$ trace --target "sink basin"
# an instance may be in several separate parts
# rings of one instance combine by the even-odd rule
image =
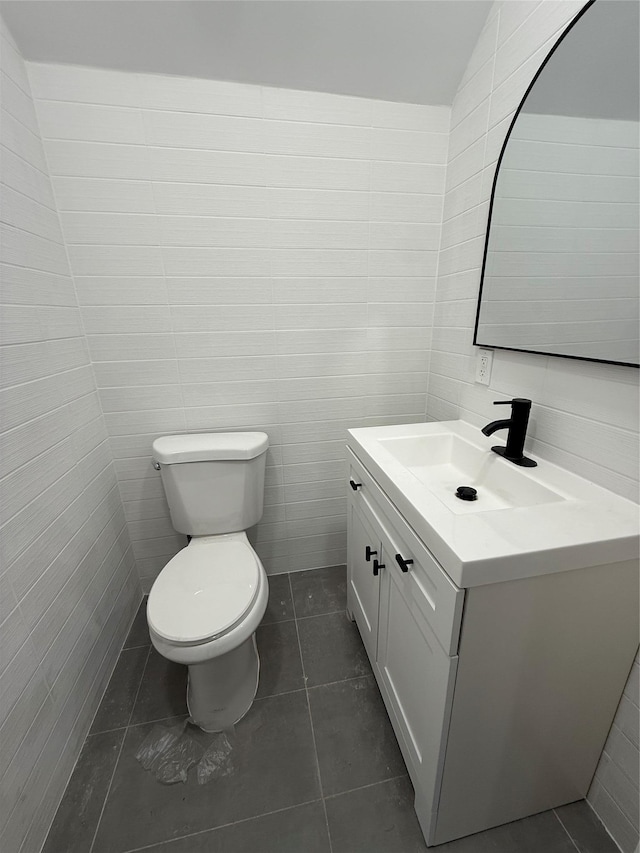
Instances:
[[[491,451],[491,445],[503,443],[484,436],[478,427],[462,421],[452,421],[360,428],[348,430],[348,450],[374,479],[458,587],[467,587],[637,559],[639,543],[637,505],[563,468],[540,458],[536,468],[520,468]],[[477,490],[477,500],[464,502],[454,494],[459,486],[469,486]],[[366,481],[362,486],[363,499],[367,498]]]
[[[379,440],[380,446],[409,471],[453,511],[457,513],[471,513],[531,506],[565,500],[564,496],[546,487],[510,463],[506,462],[488,449],[479,448],[459,436],[450,433],[437,435],[413,434]],[[471,486],[477,490],[477,500],[465,501],[455,496],[458,486]]]

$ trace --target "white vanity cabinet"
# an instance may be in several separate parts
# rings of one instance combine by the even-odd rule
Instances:
[[[390,717],[416,790],[416,804],[423,828],[431,824],[431,811],[440,783],[445,738],[458,659],[456,654],[464,593],[453,584],[378,487],[366,470],[355,458],[351,458],[349,476],[348,527],[348,611],[357,624],[374,669]]]
[[[637,564],[632,561],[466,588],[458,587],[411,527],[362,461],[348,448],[348,612],[358,626],[415,789],[415,808],[428,845],[435,845],[585,797],[633,659],[637,642]]]

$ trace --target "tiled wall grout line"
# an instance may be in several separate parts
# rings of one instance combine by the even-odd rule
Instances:
[[[333,849],[329,824],[325,801],[321,775],[317,745],[314,728],[306,674],[298,627],[297,613],[291,580],[291,576],[289,572],[289,586],[293,610],[295,619],[296,635],[301,663],[305,694],[314,750],[317,777],[325,820],[330,853],[332,853]]]

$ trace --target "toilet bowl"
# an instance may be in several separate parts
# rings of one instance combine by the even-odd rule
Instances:
[[[164,436],[153,441],[154,466],[160,473],[174,529],[189,536],[191,541],[162,570],[152,586],[146,611],[152,644],[163,657],[189,667],[187,704],[193,722],[206,731],[223,731],[239,721],[251,706],[257,690],[259,674],[259,658],[254,634],[267,606],[268,584],[265,570],[244,532],[259,522],[262,512],[268,435],[261,432],[241,432]]]
[[[259,673],[259,659],[254,634],[265,612],[268,596],[268,583],[265,570],[243,531],[237,533],[196,537],[165,566],[152,587],[147,607],[147,618],[152,644],[159,653],[168,659],[189,666],[188,708],[193,722],[205,731],[223,731],[239,721],[250,708],[257,690]]]

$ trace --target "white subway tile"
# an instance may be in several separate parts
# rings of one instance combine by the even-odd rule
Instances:
[[[125,109],[82,103],[75,103],[59,101],[38,101],[37,106],[37,114],[41,134],[44,139],[67,139],[87,142],[145,144],[144,130],[141,111],[134,109]]]
[[[348,324],[342,328],[333,328],[321,329],[309,327],[308,322],[305,328],[304,314],[298,313],[287,313],[281,320],[281,324],[290,323],[297,324],[295,329],[279,329],[277,335],[277,345],[279,354],[326,352],[359,352],[367,347],[367,331],[360,319],[360,326],[356,328]],[[366,307],[362,304],[360,312],[356,317],[364,317]]]
[[[369,245],[373,248],[383,250],[387,249],[400,250],[417,250],[437,252],[439,247],[440,229],[440,224],[415,224],[407,222],[399,223],[386,223],[371,223],[369,233]]]
[[[372,192],[370,198],[371,203],[370,216],[372,222],[434,223],[439,224],[441,220],[443,201],[441,194],[423,194],[412,192],[405,193],[383,192]]]
[[[77,276],[75,280],[78,301],[81,306],[88,306],[105,305],[112,306],[137,305],[163,305],[167,303],[167,291],[164,278],[158,277],[83,277]]]
[[[178,332],[174,335],[176,351],[180,358],[195,358],[217,356],[245,356],[265,354],[273,354],[277,351],[274,331],[253,329],[248,331],[186,332]]]
[[[268,226],[268,244],[274,248],[333,249],[366,249],[368,245],[369,224],[365,222],[338,221],[334,222],[314,220],[280,219],[271,221]]]
[[[0,213],[1,220],[5,223],[21,230],[31,232],[54,242],[62,243],[62,236],[58,216],[50,208],[36,202],[24,194],[15,192],[8,187],[3,187],[3,204]]]
[[[370,126],[372,121],[373,102],[369,99],[307,91],[262,87],[264,117],[268,119],[278,119],[301,122],[334,123],[342,125]]]
[[[112,334],[94,334],[88,333],[87,340],[92,361],[97,362],[101,361],[162,359],[174,357],[176,353],[173,335],[169,333],[163,334],[150,333],[140,334],[121,334],[117,332]],[[116,317],[114,327],[119,330],[119,323]]]
[[[275,306],[275,321],[277,330],[309,329],[313,330],[346,328],[351,329],[364,328],[366,324],[366,313],[363,305],[356,303],[344,303],[326,304],[318,303],[311,306],[307,304],[283,304]]]
[[[436,274],[438,259],[437,251],[377,250],[370,250],[369,255],[369,275],[376,277],[430,277]]]
[[[265,177],[268,186],[279,188],[288,188],[365,191],[369,189],[371,165],[365,160],[352,160],[332,158],[291,156],[292,155],[265,155],[266,172]]]
[[[371,190],[381,192],[441,194],[444,189],[446,167],[441,165],[428,165],[417,163],[405,163],[374,161],[372,165],[371,182]]]
[[[147,361],[143,360],[130,361],[99,362],[94,364],[94,371],[98,388],[158,385],[168,385],[179,382],[178,368],[176,360],[167,359]]]
[[[148,182],[133,180],[122,180],[76,177],[52,177],[58,210],[63,211],[130,213],[150,214],[155,212],[152,185]]]
[[[314,220],[360,220],[364,222],[368,219],[369,201],[369,193],[344,190],[304,189],[293,189],[268,187],[268,208],[271,218]]]
[[[150,177],[150,167],[146,149],[142,146],[66,140],[47,140],[46,150],[51,176],[91,178],[146,180]]]
[[[3,130],[2,142],[6,149],[21,158],[32,167],[46,176],[47,170],[45,157],[41,139],[6,110],[2,108],[0,112]],[[3,175],[6,170],[3,165]]]
[[[89,212],[61,212],[60,218],[67,245],[81,244],[117,246],[158,246],[160,242],[160,229],[157,217],[146,214]]]
[[[369,160],[371,152],[371,128],[341,126],[326,124],[313,124],[300,122],[266,121],[264,125],[264,151],[269,154],[312,157],[322,157],[364,160]]]
[[[164,182],[246,185],[256,187],[265,186],[267,162],[263,154],[241,152],[215,151],[181,148],[147,148],[146,153],[149,175],[153,181]]]
[[[215,248],[203,247],[189,248],[164,246],[161,251],[166,275],[171,277],[184,276],[205,276],[209,277],[220,276],[264,276],[269,274],[269,253],[266,249],[254,248]]]
[[[362,276],[367,274],[367,253],[363,250],[348,250],[328,249],[324,250],[304,249],[279,249],[271,251],[270,255],[272,276],[287,276]]]
[[[211,115],[252,116],[259,117],[262,113],[260,87],[230,82],[189,77],[148,74],[136,75],[139,81],[141,96],[140,104],[146,109],[165,110],[182,112],[205,113]]]
[[[193,183],[159,182],[153,184],[153,192],[158,215],[174,215],[261,218],[268,216],[269,207],[268,203],[270,190],[266,187],[242,186],[229,186],[213,183]]]
[[[418,104],[400,103],[375,100],[373,104],[373,112],[372,123],[374,127],[390,128],[396,130],[404,130],[425,131],[435,133],[448,133],[451,109],[447,106],[430,106]]]
[[[137,76],[129,73],[80,66],[62,65],[29,62],[27,66],[33,97],[39,99],[79,102],[89,104],[100,104],[122,106],[140,106],[140,89]]]
[[[191,306],[173,305],[170,310],[175,332],[197,332],[232,331],[267,330],[273,328],[273,309],[271,305],[222,305],[217,307],[211,306]]]
[[[152,146],[186,149],[200,149],[239,152],[264,152],[264,123],[260,119],[178,112],[144,111],[144,125],[147,145]]]
[[[273,299],[275,303],[285,303],[300,304],[317,303],[366,302],[366,293],[367,279],[355,277],[347,278],[329,277],[331,278],[277,278],[272,280],[273,290]]]
[[[448,133],[432,133],[416,131],[373,128],[371,142],[371,156],[372,160],[429,164],[447,164]]]
[[[250,305],[267,304],[271,302],[272,289],[270,279],[266,278],[216,278],[167,278],[168,301],[174,305]]]
[[[179,366],[180,382],[185,383],[208,383],[249,380],[268,380],[277,375],[277,367],[276,356],[235,356],[229,357],[197,358],[179,359]]]
[[[28,93],[18,86],[10,76],[3,70],[1,74],[0,86],[1,90],[3,110],[10,114],[33,134],[38,136],[38,127],[33,100]]]
[[[86,331],[89,335],[102,334],[131,334],[144,335],[151,325],[155,333],[171,331],[171,322],[168,306],[151,305],[147,306],[88,306],[83,309],[83,319]]]
[[[15,190],[28,196],[37,202],[55,210],[55,204],[50,182],[45,174],[34,165],[7,148],[4,147],[0,161],[0,176],[3,183]],[[5,137],[3,132],[3,142]]]

